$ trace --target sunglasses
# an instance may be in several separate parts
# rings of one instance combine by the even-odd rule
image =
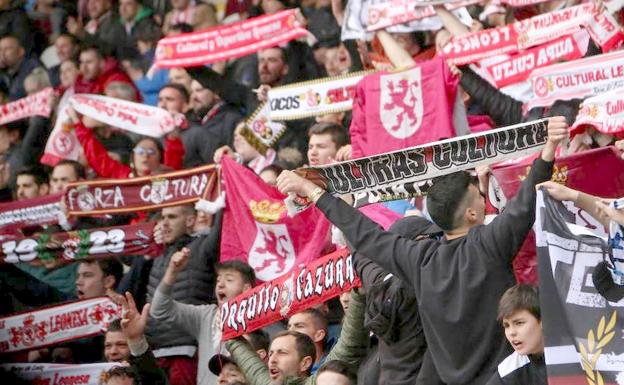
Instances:
[[[156,154],[156,152],[154,149],[150,148],[139,147],[135,147],[133,150],[133,153],[140,156],[152,156]]]

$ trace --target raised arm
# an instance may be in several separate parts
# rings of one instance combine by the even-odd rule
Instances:
[[[496,255],[511,261],[524,241],[535,220],[536,186],[551,179],[557,145],[568,136],[568,126],[564,117],[553,117],[548,120],[548,138],[545,146],[542,151],[540,158],[535,160],[527,177],[521,185],[517,194],[507,205],[504,211],[499,215],[488,225],[480,228],[481,244],[485,247],[490,249],[490,255]]]
[[[171,293],[179,273],[184,270],[188,263],[190,256],[190,249],[184,248],[171,256],[170,262],[163,278],[154,294],[150,314],[154,319],[170,321],[183,329],[193,337],[199,338],[203,314],[202,307],[178,302],[171,297]],[[213,306],[213,310],[216,314],[216,307]]]
[[[237,339],[230,340],[226,342],[226,347],[231,354],[232,358],[247,380],[250,385],[266,385],[272,383],[269,374],[269,370],[267,366],[260,358],[255,351],[250,348],[248,344],[240,337]]]

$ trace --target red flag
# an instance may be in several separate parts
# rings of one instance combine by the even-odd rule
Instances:
[[[423,144],[455,136],[453,121],[453,109],[456,96],[458,80],[450,71],[444,60],[440,58],[435,58],[429,61],[418,64],[410,70],[399,72],[379,72],[366,76],[357,84],[355,98],[353,104],[353,117],[350,129],[354,158],[373,155]]]
[[[226,193],[226,207],[224,213],[221,246],[221,261],[236,259],[248,262],[255,270],[257,278],[263,281],[269,281],[287,273],[295,266],[307,264],[323,254],[325,245],[329,245],[329,235],[330,223],[316,207],[312,206],[293,217],[289,217],[284,203],[285,196],[274,187],[266,184],[252,171],[225,157],[222,163],[222,177]]]
[[[624,161],[620,157],[619,152],[612,147],[608,147],[587,151],[556,159],[552,180],[572,188],[592,195],[609,198],[616,198],[624,196]],[[535,234],[531,231],[514,261],[514,271],[519,282],[537,283],[537,266],[535,246]],[[523,162],[521,163],[493,169],[492,173],[503,192],[508,199],[515,195],[522,181],[530,171],[530,163]],[[570,205],[569,209],[574,217],[577,224],[594,230],[601,227],[589,214]]]

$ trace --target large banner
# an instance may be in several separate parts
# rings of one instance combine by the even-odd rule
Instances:
[[[102,258],[114,256],[145,255],[158,256],[161,249],[153,240],[153,229],[156,224],[147,222],[133,225],[88,229],[83,229],[75,231],[49,234],[43,233],[28,237],[21,237],[0,242],[0,263],[24,263],[31,262],[37,259],[44,260],[58,260],[73,261],[88,258]]]
[[[619,384],[624,373],[624,328],[623,299],[616,303],[607,301],[594,287],[594,279],[598,274],[595,266],[609,257],[609,248],[603,234],[595,234],[592,228],[577,225],[574,220],[574,212],[561,203],[553,200],[546,192],[538,193],[536,220],[537,248],[539,261],[541,318],[544,336],[548,381],[550,385],[578,385]]]
[[[296,266],[309,263],[323,254],[323,250],[328,243],[330,223],[316,207],[311,207],[294,218],[287,215],[286,208],[283,201],[285,197],[274,187],[266,184],[252,171],[225,156],[222,165],[222,177],[226,194],[226,207],[224,211],[223,226],[221,237],[221,260],[243,260],[253,267],[257,278],[263,281],[269,281],[287,273]]]
[[[619,152],[612,147],[608,147],[585,151],[574,155],[557,157],[553,171],[552,180],[556,182],[592,195],[611,198],[624,196],[624,161],[620,157]],[[495,167],[490,177],[491,189],[500,189],[500,193],[508,199],[516,195],[522,181],[530,170],[532,159],[524,159],[523,161],[503,167]],[[531,231],[514,261],[514,269],[520,282],[537,283],[537,262],[535,258],[535,234]],[[573,214],[573,222],[581,226],[588,226],[594,230],[602,227],[589,214],[582,210],[572,207],[568,208]],[[499,205],[491,199],[496,206]]]
[[[61,212],[60,201],[63,193],[58,193],[41,197],[18,201],[14,201],[6,203],[0,204],[0,233],[16,231],[26,227],[43,225],[57,223]]]
[[[497,28],[493,28],[455,37],[442,49],[442,55],[453,64],[462,65],[476,62],[486,58],[502,54],[512,54],[537,45],[543,44],[564,36],[578,31],[582,26],[586,29],[593,40],[606,52],[621,42],[624,36],[618,23],[606,10],[599,14],[594,3],[587,3],[540,15]]]
[[[614,89],[624,87],[624,49],[610,53],[594,56],[583,59],[553,65],[532,71],[531,78],[534,96],[526,105],[529,110],[534,107],[549,106],[557,100],[568,100],[600,94]]]
[[[69,216],[83,216],[133,212],[145,210],[154,210],[167,207],[194,203],[200,199],[210,200],[217,185],[218,176],[215,165],[208,165],[190,169],[151,176],[123,179],[112,179],[74,182],[68,185],[65,192],[65,200]]]
[[[308,31],[301,26],[295,15],[296,11],[292,9],[282,11],[272,15],[268,15],[251,18],[244,21],[224,25],[196,32],[188,33],[164,38],[159,41],[156,50],[155,65],[162,68],[169,68],[199,66],[215,62],[228,60],[248,55],[263,49],[270,48],[307,35]]]
[[[50,101],[54,93],[54,89],[50,87],[31,95],[23,98],[3,105],[0,108],[0,125],[2,125],[15,121],[35,116],[49,117],[51,113]]]
[[[402,150],[333,164],[325,166],[303,168],[296,170],[299,174],[312,181],[334,195],[374,192],[376,194],[389,193],[400,184],[405,185],[426,181],[438,176],[518,157],[539,151],[547,140],[547,119],[529,122],[471,135],[459,137]]]
[[[90,299],[72,302],[0,318],[0,353],[9,353],[43,347],[85,337],[93,336],[102,333],[113,320],[121,317],[121,309],[106,296]]]
[[[269,90],[268,97],[270,108],[269,118],[274,121],[300,119],[315,116],[351,110],[357,83],[365,76],[374,71],[361,71],[340,76],[320,79],[273,88]]]
[[[352,257],[346,248],[317,259],[306,265],[300,265],[287,274],[258,286],[223,304],[221,308],[221,318],[223,322],[222,340],[228,340],[267,326],[303,310],[322,303],[351,289],[360,286],[360,281],[354,269]]]
[[[620,136],[624,129],[624,87],[611,91],[607,92],[585,99],[582,103],[571,131],[581,131],[586,127],[592,127],[601,132],[607,134]]]
[[[76,365],[36,363],[20,363],[0,364],[0,370],[4,370],[16,376],[33,384],[38,385],[101,385],[105,383],[106,379],[106,375],[109,370],[122,364],[115,362],[110,363],[100,363]]]

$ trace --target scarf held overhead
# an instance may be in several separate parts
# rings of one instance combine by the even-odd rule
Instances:
[[[50,87],[31,95],[23,98],[3,105],[0,108],[0,125],[2,125],[15,121],[35,116],[49,117],[51,113],[50,101],[54,93],[54,89]]]
[[[205,65],[210,63],[232,59],[248,55],[263,49],[270,48],[307,35],[308,31],[300,25],[296,18],[296,11],[291,9],[282,11],[275,14],[256,17],[243,21],[212,28],[202,31],[189,33],[163,38],[158,43],[155,56],[155,66],[163,68],[187,67]]]
[[[360,281],[354,269],[352,256],[347,249],[341,249],[291,271],[290,273],[256,287],[223,304],[221,308],[221,318],[223,322],[222,340],[228,340],[259,329],[269,325],[303,310],[324,302],[354,288],[360,286]]]
[[[3,369],[13,374],[17,377],[27,381],[33,384],[60,385],[101,385],[103,379],[109,370],[122,364],[116,362],[110,363],[100,363],[76,365],[36,363],[20,363],[4,364],[0,365],[0,369]]]
[[[312,181],[334,195],[361,193],[392,194],[392,189],[399,185],[405,186],[410,183],[425,181],[440,176],[463,170],[471,169],[481,165],[493,163],[539,151],[547,141],[547,120],[537,120],[531,122],[515,125],[481,133],[458,137],[394,152],[323,166],[298,169],[297,173]]]
[[[126,179],[111,179],[69,183],[64,194],[69,216],[82,216],[134,212],[145,210],[155,210],[160,208],[194,203],[200,199],[212,200],[217,183],[217,170],[215,165],[210,165],[189,169],[151,176]]]

